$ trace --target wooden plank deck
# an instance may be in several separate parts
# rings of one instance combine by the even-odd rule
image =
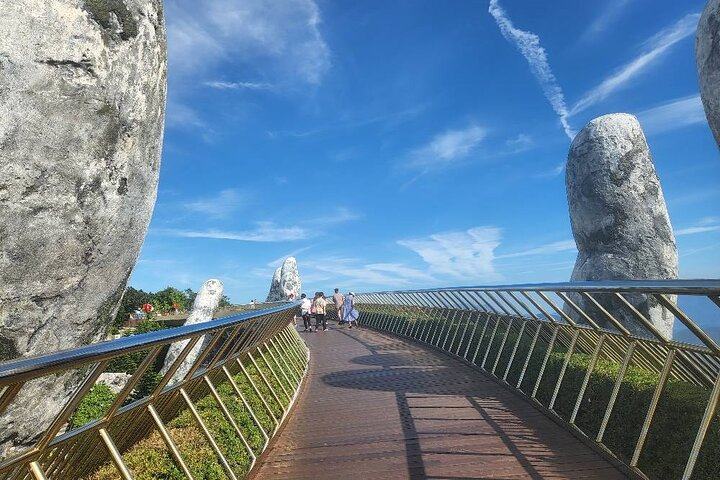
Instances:
[[[311,350],[311,363],[307,383],[287,425],[256,470],[253,478],[265,479],[466,479],[531,478],[608,479],[627,478],[607,461],[521,398],[463,364],[432,349],[388,335],[360,328],[333,325],[328,332],[301,333]]]

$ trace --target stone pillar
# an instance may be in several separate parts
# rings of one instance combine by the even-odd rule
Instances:
[[[143,241],[155,201],[162,143],[166,90],[166,42],[161,0],[15,0],[3,2],[0,29],[0,239],[0,361],[63,350],[102,339],[114,316]],[[85,373],[77,372],[26,385],[0,421],[0,448],[28,443],[45,429]]]
[[[214,279],[209,279],[201,287],[196,296],[190,313],[184,325],[185,326],[211,321],[223,295],[223,291],[224,287],[221,281]],[[205,349],[211,337],[207,335],[195,345],[173,376],[169,384],[175,383],[181,380],[188,372],[200,354]],[[190,340],[183,340],[172,344],[169,348],[161,374],[165,374],[177,359]]]
[[[702,100],[708,122],[716,142],[720,147],[720,0],[709,0],[699,21],[696,38],[696,60]]]
[[[674,235],[660,185],[646,140],[639,123],[634,116],[626,114],[612,114],[599,117],[588,123],[573,141],[569,152],[566,171],[566,186],[572,231],[579,250],[571,281],[578,281],[675,279],[678,274],[678,257]],[[674,317],[652,298],[635,295],[630,300],[642,312],[667,339],[672,337]],[[648,335],[640,323],[618,303],[601,298],[611,312],[632,331],[642,335]],[[573,294],[572,299],[585,309],[601,324],[609,324],[603,315],[580,297]],[[567,305],[565,310],[580,319]]]
[[[298,300],[300,296],[301,288],[301,282],[298,270],[297,262],[294,257],[288,257],[283,263],[275,272],[271,283],[271,287],[266,302],[276,302],[285,301],[289,299]]]

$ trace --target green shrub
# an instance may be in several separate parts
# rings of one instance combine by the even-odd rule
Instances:
[[[116,396],[108,386],[103,383],[100,383],[93,386],[80,402],[76,410],[70,418],[69,423],[70,429],[77,428],[100,418],[106,413]]]
[[[649,478],[661,480],[681,478],[710,395],[710,389],[688,382],[670,379],[662,393],[639,462],[638,466]],[[614,408],[603,437],[603,443],[626,464],[630,462],[660,375],[631,363],[625,374]],[[617,361],[601,357],[597,362],[590,379],[576,418],[576,425],[593,440],[597,435],[621,365]],[[588,354],[576,353],[571,357],[553,408],[564,420],[569,421],[579,392],[591,359]],[[720,479],[720,411],[716,411],[699,454],[693,475],[697,479]],[[566,333],[560,333],[566,337],[564,342],[557,341],[550,355],[535,398],[544,405],[548,406],[566,356],[566,349],[562,344],[569,342]],[[475,363],[480,365],[489,347],[485,370],[492,370],[508,322],[503,320],[490,345],[490,337],[495,323],[488,325],[485,336],[480,340],[481,325],[470,342],[469,356],[473,355],[477,342],[481,340],[481,346]],[[526,395],[531,395],[548,348],[547,341],[541,337],[535,346],[520,388]],[[514,386],[519,379],[536,327],[528,324],[522,337],[514,360],[508,373],[508,382]],[[517,332],[513,330],[509,335],[494,374],[502,378],[517,338]],[[425,315],[418,311],[417,315],[399,315],[391,317],[407,320],[423,319]],[[458,345],[453,346],[447,341],[446,347],[454,352]],[[544,325],[545,332],[549,335],[550,325]],[[460,340],[464,348],[468,344]],[[371,309],[364,314],[375,312]]]
[[[686,463],[710,394],[710,389],[688,382],[671,379],[663,390],[638,466],[650,478],[659,480],[681,478]],[[631,364],[625,373],[611,417],[604,434],[603,443],[626,464],[630,462],[649,406],[659,379],[659,374]],[[576,425],[592,439],[597,435],[621,365],[616,361],[600,357],[592,373],[576,419]],[[588,354],[576,353],[571,357],[553,408],[565,421],[569,420],[591,359]],[[695,467],[693,479],[720,479],[720,418],[716,413]],[[566,349],[557,342],[548,360],[536,397],[543,405],[548,406],[566,356]],[[547,349],[547,344],[539,339],[520,388],[527,394],[531,394]],[[531,333],[527,332],[522,339],[508,377],[511,381],[518,378],[531,341]],[[517,338],[514,331],[509,337],[495,375],[502,376],[510,352]],[[502,337],[496,334],[485,369],[491,369]]]
[[[184,410],[166,424],[194,478],[209,480],[225,480],[227,476],[213,451],[189,410]],[[227,419],[212,395],[207,395],[195,402],[197,411],[236,475],[241,478],[248,472],[251,462],[251,458],[233,426]],[[124,460],[137,479],[184,479],[183,473],[175,464],[160,435],[155,431],[123,454]],[[255,454],[259,454],[264,446],[264,436],[238,397],[228,381],[214,383],[218,394]],[[280,418],[287,403],[279,385],[264,362],[256,359],[260,368],[284,404],[279,405],[263,382],[259,372],[250,362],[246,362],[246,369],[263,397],[267,402],[276,418]],[[272,434],[275,425],[263,403],[241,371],[234,375],[233,379],[252,409],[265,431]],[[117,473],[112,463],[107,463],[88,478],[92,480],[108,480],[117,478]]]

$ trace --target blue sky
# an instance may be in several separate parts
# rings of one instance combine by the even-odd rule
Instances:
[[[304,291],[369,290],[438,286],[568,281],[576,255],[569,222],[564,183],[564,165],[572,135],[593,118],[609,112],[636,113],[644,127],[677,236],[682,278],[720,278],[720,158],[700,105],[694,55],[694,32],[704,0],[606,0],[598,2],[501,0],[413,1],[207,0],[200,2],[166,1],[169,53],[169,91],[160,185],[153,219],[130,285],[151,291],[169,286],[197,289],[208,277],[220,278],[233,303],[265,298],[273,271],[288,254],[297,257]]]

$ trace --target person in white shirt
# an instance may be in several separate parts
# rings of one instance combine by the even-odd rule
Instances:
[[[310,310],[312,303],[310,299],[305,296],[307,295],[303,293],[301,296],[301,302],[300,307],[301,311],[301,315],[303,319],[304,328],[303,332],[308,332],[308,331],[312,332],[312,327],[310,321]]]

